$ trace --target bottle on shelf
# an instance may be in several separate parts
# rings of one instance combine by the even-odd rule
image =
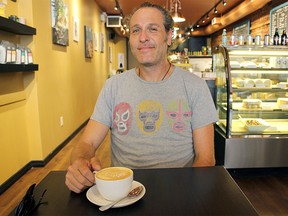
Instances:
[[[286,46],[287,44],[287,37],[286,30],[284,29],[282,34],[281,37],[281,45],[282,45]]]
[[[222,45],[227,45],[227,36],[226,29],[223,29],[222,38]]]
[[[230,44],[232,45],[236,45],[236,37],[234,33],[234,31],[233,31],[230,37]]]
[[[279,45],[279,40],[280,36],[279,38],[278,28],[275,28],[275,32],[273,38],[273,45]]]

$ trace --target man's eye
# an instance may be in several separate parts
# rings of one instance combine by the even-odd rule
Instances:
[[[134,29],[133,28],[132,33],[136,33],[139,32],[139,29]]]
[[[153,28],[153,27],[149,29],[151,33],[152,32],[157,32],[159,30],[157,28]]]

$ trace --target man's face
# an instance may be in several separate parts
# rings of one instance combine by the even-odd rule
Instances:
[[[161,12],[157,9],[153,8],[142,8],[135,12],[130,21],[130,44],[131,50],[133,54],[139,63],[145,66],[149,66],[154,65],[164,60],[166,61],[167,55],[167,49],[171,42],[171,37],[172,33],[170,29],[168,35],[163,24],[163,16]]]

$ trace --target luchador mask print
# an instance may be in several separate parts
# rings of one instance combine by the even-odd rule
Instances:
[[[184,130],[189,126],[190,126],[190,122],[192,114],[187,103],[186,102],[182,100],[177,100],[179,101],[175,101],[169,104],[168,109],[169,111],[166,112],[166,116],[167,115],[169,120],[169,124],[174,132],[180,132]]]
[[[136,113],[136,118],[137,124],[139,128],[143,133],[148,134],[154,133],[159,129],[162,122],[163,113],[163,109],[160,103],[156,101],[149,100],[145,100],[140,103],[137,108]]]
[[[126,135],[131,127],[132,119],[132,111],[131,106],[127,103],[123,102],[115,106],[115,107],[113,115],[113,127],[116,128],[118,134],[122,135]]]

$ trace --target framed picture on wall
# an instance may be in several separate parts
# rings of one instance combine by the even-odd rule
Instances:
[[[98,33],[96,32],[93,33],[94,37],[94,50],[97,51],[98,51]]]
[[[100,36],[100,52],[103,53],[104,53],[104,41],[105,43],[104,39],[104,35],[101,31]]]
[[[112,51],[112,47],[110,45],[109,48],[109,62],[112,63],[113,55]]]
[[[73,17],[73,40],[77,42],[79,42],[79,18],[77,17]]]
[[[93,37],[92,28],[89,27],[85,25],[84,27],[84,31],[85,47],[85,57],[88,58],[92,58],[93,56]]]
[[[52,39],[54,44],[58,44],[61,45],[66,46],[69,44],[68,25],[68,5],[63,2],[63,0],[51,0],[51,8],[52,28]]]

